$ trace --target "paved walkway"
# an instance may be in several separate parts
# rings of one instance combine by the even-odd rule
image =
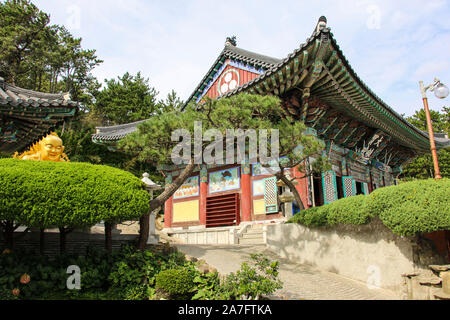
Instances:
[[[239,270],[242,262],[248,261],[251,253],[264,253],[270,260],[276,260],[280,262],[279,276],[284,285],[282,290],[278,290],[275,294],[276,298],[280,299],[297,300],[301,299],[308,300],[393,300],[400,299],[393,292],[381,289],[369,289],[364,283],[321,270],[311,266],[297,264],[288,260],[281,258],[274,253],[266,249],[265,245],[239,246],[218,246],[174,244],[180,251],[188,255],[204,260],[209,264],[217,269],[219,273],[225,274]]]

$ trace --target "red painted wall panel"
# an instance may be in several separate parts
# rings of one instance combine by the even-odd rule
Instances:
[[[226,85],[228,89],[221,93],[222,94],[232,90],[254,79],[260,75],[258,74],[244,70],[228,65],[217,79],[208,91],[205,96],[213,99],[219,96],[219,85],[221,86]],[[229,75],[227,79],[227,73],[231,73],[231,78]],[[229,72],[229,70],[235,70],[235,72]],[[234,84],[233,80],[237,81]]]

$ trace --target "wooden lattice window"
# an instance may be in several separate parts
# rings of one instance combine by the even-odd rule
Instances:
[[[342,180],[343,181],[344,197],[356,196],[356,185],[355,180],[351,177],[343,177]]]
[[[336,183],[336,175],[334,171],[330,171],[322,173],[322,181],[324,198],[324,202],[325,204],[333,202],[338,199],[338,195]]]
[[[273,213],[277,213],[278,211],[278,200],[276,179],[277,178],[274,177],[270,178],[264,179],[264,192],[265,212],[266,214]]]

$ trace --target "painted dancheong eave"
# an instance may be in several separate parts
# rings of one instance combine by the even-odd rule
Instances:
[[[282,60],[261,55],[236,47],[235,41],[228,41],[223,50],[185,103],[198,103],[205,97],[217,99],[243,93],[279,96],[284,114],[307,124],[307,134],[314,135],[326,144],[322,154],[330,159],[332,170],[315,177],[301,179],[303,173],[295,169],[290,172],[297,183],[296,188],[306,208],[325,204],[343,197],[370,193],[377,188],[392,185],[404,165],[418,155],[429,151],[428,135],[411,125],[370,90],[357,75],[346,59],[326,24],[326,19],[322,17],[310,38]],[[194,196],[176,199],[172,197],[165,205],[165,218],[166,228],[180,227],[207,226],[208,201],[211,197],[233,195],[234,202],[224,198],[223,213],[239,214],[234,223],[256,221],[274,215],[278,217],[286,216],[290,206],[274,205],[281,191],[274,189],[273,176],[256,175],[257,166],[236,166],[240,168],[239,187],[217,193],[211,192],[209,176],[215,172],[231,168],[223,166],[204,168],[193,174],[199,175],[199,193]],[[113,143],[137,129],[138,123],[106,128],[98,128],[97,134],[93,136],[94,141]],[[438,149],[450,146],[450,139],[436,135],[436,145]],[[178,176],[183,168],[164,168],[170,181]],[[191,213],[182,212],[177,208],[189,209]],[[234,203],[238,208],[234,209],[227,202]]]
[[[69,93],[53,94],[43,93],[25,89],[5,83],[4,79],[0,77],[0,151],[10,152],[21,151],[28,146],[39,140],[66,120],[74,116],[78,108],[79,104],[71,99]]]

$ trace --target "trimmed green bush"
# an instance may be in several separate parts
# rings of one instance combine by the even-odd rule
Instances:
[[[385,225],[396,234],[406,236],[417,234],[427,233],[442,230],[450,230],[450,179],[443,179],[439,180],[429,179],[409,182],[394,186],[378,189],[368,196],[367,209],[370,215],[378,215]]]
[[[373,217],[378,216],[381,220],[393,233],[403,236],[408,236],[444,230],[450,230],[450,179],[444,179],[438,180],[431,179],[408,182],[397,185],[378,189],[368,196],[358,196],[341,199],[325,206],[312,208],[299,213],[287,222],[296,223],[311,227],[330,226],[339,224],[352,225],[361,225],[369,223]]]
[[[355,196],[341,199],[332,203],[327,206],[327,220],[329,225],[347,224],[358,225],[366,224],[370,222],[371,216],[366,208],[367,202],[367,198],[363,195],[358,195],[360,196]]]
[[[106,166],[83,163],[61,162],[40,162],[11,159],[0,159],[0,220],[12,220],[29,227],[49,228],[54,227],[87,227],[103,221],[115,223],[139,218],[149,210],[149,193],[143,189],[142,182],[130,173],[122,170]]]
[[[170,269],[161,271],[156,277],[156,288],[161,290],[166,293],[175,298],[180,297],[182,298],[186,296],[192,291],[195,286],[194,282],[195,274],[191,270],[178,268],[179,269]]]
[[[322,206],[320,207],[314,207],[307,210],[299,213],[292,217],[287,223],[296,223],[304,225],[310,227],[317,227],[324,226],[328,224],[326,206]]]

